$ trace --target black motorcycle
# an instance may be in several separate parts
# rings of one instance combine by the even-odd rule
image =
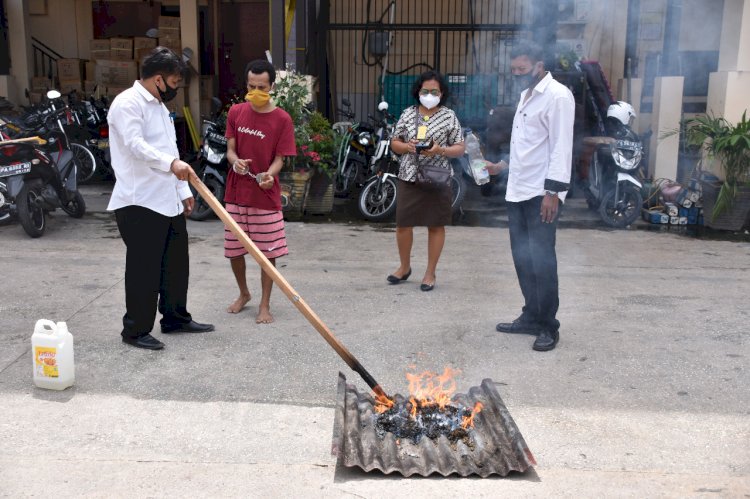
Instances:
[[[225,127],[225,118],[221,119],[221,101],[214,97],[212,102],[215,109],[213,121],[205,120],[202,125],[202,145],[199,155],[199,165],[195,172],[212,194],[219,202],[223,201],[226,185],[226,179],[228,174],[227,149],[227,140],[224,135]],[[195,200],[194,209],[188,217],[193,220],[200,221],[208,219],[213,212],[210,206],[195,189],[191,186]]]
[[[46,228],[46,213],[60,208],[73,218],[81,218],[85,213],[86,208],[84,199],[77,189],[77,160],[69,147],[65,134],[53,129],[42,137],[7,141],[0,144],[0,179],[6,186],[11,212],[16,214],[24,230],[33,238],[42,236]],[[56,116],[50,116],[53,121]]]

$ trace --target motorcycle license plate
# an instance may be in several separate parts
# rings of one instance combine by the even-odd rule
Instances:
[[[5,177],[22,174],[29,173],[31,170],[31,162],[26,162],[24,163],[20,163],[8,165],[4,165],[0,166],[0,177]]]

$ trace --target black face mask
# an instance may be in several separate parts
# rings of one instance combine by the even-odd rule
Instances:
[[[164,91],[161,90],[157,84],[157,90],[159,94],[161,101],[164,103],[168,102],[174,99],[177,95],[178,89],[171,87],[167,84],[166,79],[163,79],[166,90]]]
[[[521,90],[525,90],[531,86],[535,79],[532,69],[529,73],[517,75],[513,75],[513,79]]]

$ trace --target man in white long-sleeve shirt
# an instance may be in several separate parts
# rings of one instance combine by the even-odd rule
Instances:
[[[111,158],[116,180],[108,210],[115,211],[118,228],[126,247],[125,292],[126,296],[126,312],[123,318],[122,341],[136,347],[157,350],[165,345],[151,335],[157,310],[162,314],[161,329],[163,333],[213,331],[213,325],[196,323],[186,309],[189,265],[188,240],[185,217],[193,209],[194,201],[187,180],[194,170],[179,158],[174,124],[164,103],[174,98],[186,67],[181,58],[167,48],[157,47],[143,60],[140,79],[113,100],[108,115]]]
[[[511,51],[511,73],[523,89],[513,122],[510,151],[509,174],[506,196],[512,254],[519,282],[525,302],[521,315],[511,323],[498,323],[496,329],[501,332],[536,335],[533,350],[546,351],[554,349],[559,339],[559,321],[555,318],[559,306],[557,264],[555,249],[556,231],[560,206],[564,201],[571,177],[572,150],[575,102],[569,89],[555,80],[544,68],[542,49],[532,43],[522,42]],[[487,169],[494,175],[497,165],[488,164]]]

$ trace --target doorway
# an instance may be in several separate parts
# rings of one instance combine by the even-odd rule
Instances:
[[[266,50],[270,48],[269,25],[269,6],[267,1],[263,0],[256,3],[222,3],[219,22],[220,29],[218,35],[219,59],[218,63],[219,73],[219,96],[223,102],[228,102],[231,97],[245,94],[245,87],[246,77],[243,73],[247,63],[255,59],[264,59]]]

